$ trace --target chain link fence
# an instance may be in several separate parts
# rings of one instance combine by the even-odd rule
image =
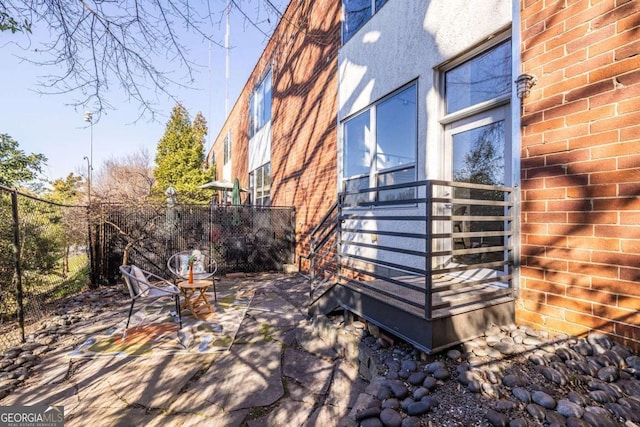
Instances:
[[[295,242],[294,208],[286,207],[220,206],[214,205],[173,205],[145,203],[139,206],[105,204],[89,207],[59,204],[0,186],[0,351],[19,344],[36,329],[38,322],[54,311],[62,301],[84,290],[91,285],[120,283],[119,267],[127,256],[127,262],[169,278],[166,262],[171,255],[182,250],[197,249],[207,252],[218,264],[218,274],[282,270],[285,264],[294,264]]]
[[[170,277],[166,263],[170,256],[179,251],[197,249],[208,253],[218,264],[218,275],[236,272],[281,271],[284,264],[293,264],[295,248],[294,209],[289,207],[226,206],[210,205],[178,205],[172,206],[147,204],[140,206],[111,205],[103,204],[95,214],[96,229],[94,233],[96,280],[102,283],[115,283],[120,280],[119,267],[127,256],[127,262],[166,277]]]
[[[61,301],[85,289],[89,283],[89,272],[87,207],[56,204],[0,185],[0,350],[20,344],[36,327],[38,322],[54,311]]]

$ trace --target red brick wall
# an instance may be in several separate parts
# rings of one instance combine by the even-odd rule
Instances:
[[[521,0],[522,71],[537,76],[539,81],[523,104],[522,125],[522,180],[521,249],[522,265],[517,318],[518,322],[572,334],[584,334],[593,330],[606,333],[638,350],[640,343],[640,1],[618,0]]]
[[[243,186],[248,187],[248,115],[251,92],[272,65],[272,186],[271,191],[272,205],[296,207],[296,222],[297,254],[308,252],[308,234],[336,199],[337,165],[337,55],[340,44],[340,2],[325,0],[309,2],[291,2],[213,145],[219,178],[222,172],[223,142],[229,128],[232,133],[232,176],[239,178]]]

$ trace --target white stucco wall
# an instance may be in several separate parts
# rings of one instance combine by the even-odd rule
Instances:
[[[265,125],[249,140],[248,155],[248,170],[250,172],[270,161],[271,157],[271,120]]]
[[[438,74],[433,68],[462,54],[486,40],[496,33],[509,27],[512,21],[512,0],[390,0],[341,48],[338,59],[339,73],[339,95],[338,116],[339,122],[358,112],[412,80],[418,81],[418,136],[417,179],[443,179],[443,127],[439,121],[443,117],[441,97],[438,86]],[[424,232],[424,228],[418,231],[415,224],[386,221],[364,221],[360,225],[368,229],[388,229],[400,232]],[[372,241],[367,234],[362,237],[368,243],[391,246],[400,245],[409,249],[424,250],[424,243],[412,239],[401,243],[397,238],[385,236],[375,236]],[[376,254],[375,250],[344,247],[348,251],[357,251],[373,258],[386,258],[390,261],[424,268],[424,260],[413,261],[394,253]],[[341,132],[339,133],[338,164],[338,180],[342,175]],[[394,214],[393,209],[375,208],[375,215]],[[410,215],[411,208],[405,208],[403,214]]]
[[[223,165],[222,174],[222,180],[231,181],[233,180],[232,175],[231,165],[231,161],[227,162],[229,163]]]
[[[418,179],[439,178],[441,164],[431,158],[441,137],[441,127],[438,121],[441,117],[441,100],[434,81],[436,77],[434,67],[464,52],[510,24],[512,19],[512,0],[390,0],[339,51],[339,100],[338,117],[339,121],[359,111],[408,82],[418,79]]]

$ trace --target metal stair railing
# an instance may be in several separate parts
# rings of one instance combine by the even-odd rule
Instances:
[[[314,302],[314,293],[321,285],[330,281],[333,279],[337,280],[337,270],[338,253],[336,245],[339,239],[337,239],[339,228],[339,204],[335,201],[323,216],[316,227],[312,230],[309,236],[309,253],[306,255],[300,255],[299,264],[303,258],[309,260],[309,273],[311,286],[310,297],[310,301]]]

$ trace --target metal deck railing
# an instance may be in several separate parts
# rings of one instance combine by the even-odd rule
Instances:
[[[445,316],[513,295],[513,233],[515,219],[513,215],[513,190],[508,187],[435,180],[416,182],[340,193],[335,204],[311,235],[310,261],[312,282],[319,283],[327,278],[357,292],[364,293],[427,319]]]

